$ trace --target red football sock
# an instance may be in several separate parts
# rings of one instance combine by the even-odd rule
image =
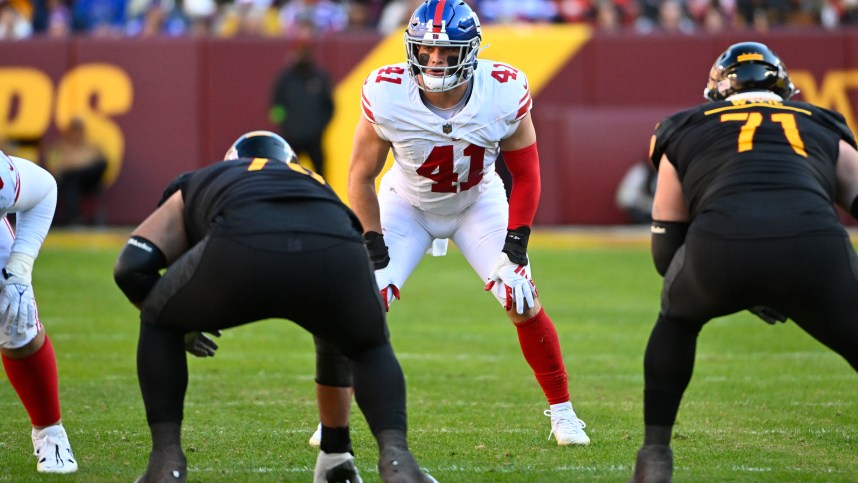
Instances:
[[[556,404],[566,402],[570,400],[568,385],[568,379],[556,330],[552,322],[543,309],[531,319],[516,325],[520,344],[523,355],[531,367],[550,404]]]
[[[31,355],[21,359],[14,359],[3,355],[2,360],[6,374],[11,384],[17,393],[30,417],[32,425],[36,427],[44,427],[52,425],[60,420],[60,407],[58,391],[58,375],[54,351],[50,340],[46,337],[44,344],[38,351]]]

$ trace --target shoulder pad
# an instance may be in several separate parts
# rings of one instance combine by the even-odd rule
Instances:
[[[810,105],[815,114],[822,120],[824,124],[838,134],[841,139],[845,141],[853,147],[858,149],[854,135],[848,126],[843,115],[838,112],[828,109],[813,105]]]
[[[480,60],[475,71],[475,76],[480,76],[480,82],[475,83],[488,92],[487,97],[494,99],[503,117],[512,116],[512,121],[520,121],[532,108],[533,102],[526,73],[506,63],[487,60]]]
[[[405,63],[382,66],[371,72],[364,81],[361,91],[361,109],[365,118],[373,123],[377,123],[376,116],[376,109],[386,100],[407,95],[406,90],[402,87],[407,85],[411,80],[407,71],[407,67]]]

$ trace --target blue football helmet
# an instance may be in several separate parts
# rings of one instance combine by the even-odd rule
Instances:
[[[481,40],[481,26],[476,14],[463,0],[428,0],[417,8],[411,17],[405,35],[405,42],[409,72],[421,89],[431,92],[438,92],[450,90],[469,81],[477,64],[477,56]],[[446,68],[430,68],[422,64],[418,56],[418,47],[422,46],[450,47],[458,49],[458,57],[449,56]]]
[[[785,66],[776,54],[764,44],[755,42],[742,42],[731,46],[717,58],[710,71],[708,83],[704,91],[704,97],[711,101],[720,101],[736,93],[754,91],[768,91],[776,94],[785,100],[789,98],[798,92],[790,80]]]
[[[224,160],[232,160],[242,158],[267,158],[276,160],[285,163],[290,163],[297,162],[297,157],[294,151],[288,143],[280,136],[271,131],[255,131],[247,132],[237,139],[229,149],[224,157]]]

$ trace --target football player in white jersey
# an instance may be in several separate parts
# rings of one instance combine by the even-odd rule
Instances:
[[[565,367],[555,327],[539,302],[527,255],[527,245],[540,194],[540,179],[535,129],[530,114],[532,101],[525,73],[505,63],[477,59],[482,34],[477,14],[462,0],[428,0],[417,7],[404,34],[408,62],[381,67],[370,73],[362,88],[362,115],[356,128],[348,180],[349,203],[363,224],[365,243],[375,266],[376,280],[386,307],[396,300],[409,276],[435,240],[452,239],[485,285],[498,299],[515,326],[524,357],[530,365],[551,407],[544,413],[552,418],[552,431],[559,445],[586,445],[590,441],[571,405]],[[501,152],[514,181],[509,202],[493,164]],[[392,148],[395,164],[382,178],[378,194],[375,183]],[[334,400],[349,401],[347,388],[323,388]]]
[[[24,405],[32,424],[31,435],[39,473],[70,473],[76,471],[78,466],[61,422],[57,367],[53,347],[39,319],[32,284],[32,268],[52,222],[56,205],[57,189],[55,180],[47,171],[25,159],[8,156],[0,151],[0,266],[4,267],[0,273],[0,355],[6,375]],[[6,217],[8,213],[16,213],[16,225],[14,231]]]

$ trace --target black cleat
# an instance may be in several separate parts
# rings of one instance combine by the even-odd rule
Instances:
[[[668,483],[672,482],[673,462],[672,451],[669,445],[644,445],[638,451],[633,475],[628,483]]]
[[[185,456],[181,452],[177,454],[173,453],[167,454],[160,452],[153,452],[150,456],[148,465],[146,471],[134,483],[187,483],[187,464]]]
[[[385,449],[381,453],[378,467],[381,479],[383,483],[438,483],[435,478],[422,472],[413,456],[409,451],[398,449]]]

